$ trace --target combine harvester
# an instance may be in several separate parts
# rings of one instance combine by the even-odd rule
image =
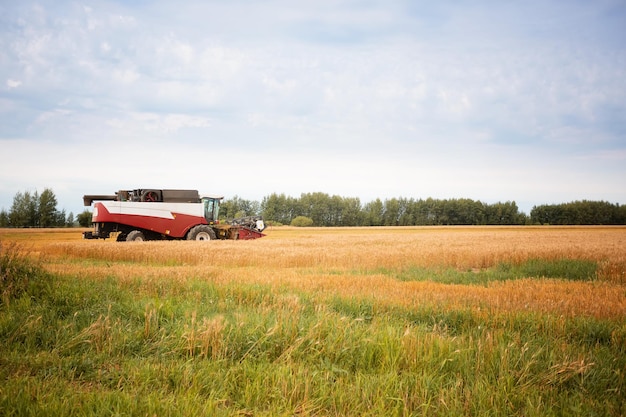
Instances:
[[[174,239],[201,240],[226,239],[256,239],[264,236],[265,225],[262,216],[238,218],[223,224],[218,221],[219,206],[223,196],[200,196],[197,190],[136,189],[127,191],[119,191],[114,195],[84,195],[84,206],[94,205],[92,220],[95,230],[83,233],[84,239],[108,239],[112,233],[118,233],[116,241],[136,241]]]

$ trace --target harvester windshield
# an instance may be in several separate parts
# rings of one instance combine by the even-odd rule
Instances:
[[[202,197],[202,200],[204,208],[204,215],[206,220],[210,223],[216,222],[218,218],[220,202],[221,198],[209,197]]]

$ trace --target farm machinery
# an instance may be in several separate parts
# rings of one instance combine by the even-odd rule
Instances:
[[[112,195],[85,195],[83,199],[85,207],[94,204],[92,219],[94,230],[82,233],[85,239],[108,239],[112,233],[117,233],[117,241],[134,241],[174,239],[200,240],[229,239],[256,239],[264,236],[265,225],[262,216],[243,217],[222,223],[217,219],[222,196],[200,196],[197,190],[155,189],[136,189],[134,190],[121,190]]]

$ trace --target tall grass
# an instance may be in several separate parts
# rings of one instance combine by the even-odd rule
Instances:
[[[625,325],[595,319],[567,320],[535,314],[488,315],[466,310],[444,311],[429,305],[417,310],[377,308],[373,302],[337,298],[324,304],[309,295],[286,291],[276,292],[265,286],[220,286],[195,280],[186,292],[162,298],[155,293],[136,298],[119,289],[113,280],[85,282],[57,276],[54,290],[36,301],[24,296],[3,312],[0,327],[1,372],[0,410],[21,415],[75,415],[119,413],[170,415],[241,414],[268,415],[304,414],[365,415],[456,415],[479,414],[562,415],[572,411],[620,415],[625,384],[622,370],[626,365]],[[90,301],[76,297],[70,305],[66,294],[85,294],[89,287]],[[168,294],[181,291],[173,281],[166,284]]]
[[[210,242],[208,247],[189,242],[150,242],[146,245],[128,245],[109,242],[52,242],[34,248],[45,254],[38,281],[47,285],[28,285],[0,305],[0,415],[219,415],[526,415],[625,415],[626,323],[624,285],[601,275],[604,264],[619,265],[624,252],[588,236],[599,245],[567,252],[552,246],[544,252],[520,244],[519,236],[509,235],[520,249],[508,258],[496,250],[492,257],[479,247],[473,256],[464,243],[480,246],[480,241],[447,229],[440,231],[443,241],[455,234],[456,251],[446,247],[428,252],[436,260],[412,252],[421,245],[414,236],[371,237],[360,232],[308,231],[283,239],[278,236],[251,242]],[[10,256],[31,268],[30,258],[19,250]],[[435,231],[416,231],[433,245]],[[335,254],[326,245],[330,241],[337,245]],[[378,253],[384,247],[390,260]],[[566,233],[568,246],[576,243]]]
[[[35,285],[45,278],[46,274],[40,265],[27,257],[23,254],[23,250],[17,243],[13,242],[6,243],[0,240],[0,305],[6,305],[10,304],[11,300],[18,297],[32,286]]]

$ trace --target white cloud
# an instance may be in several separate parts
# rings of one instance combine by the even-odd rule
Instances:
[[[160,137],[173,133],[176,133],[182,129],[189,128],[206,128],[210,126],[210,119],[203,117],[196,117],[183,114],[167,114],[149,113],[145,112],[143,113],[134,113],[128,114],[126,118],[120,119],[111,119],[107,121],[107,125],[114,128],[113,134],[117,134],[118,136],[131,137],[135,136],[140,138],[145,134],[141,132],[149,132]]]
[[[132,84],[140,78],[140,74],[136,70],[132,68],[123,68],[114,70],[112,76],[113,80],[122,84]]]
[[[18,80],[8,79],[6,82],[7,87],[10,89],[19,88],[17,87],[21,86],[22,82]]]

